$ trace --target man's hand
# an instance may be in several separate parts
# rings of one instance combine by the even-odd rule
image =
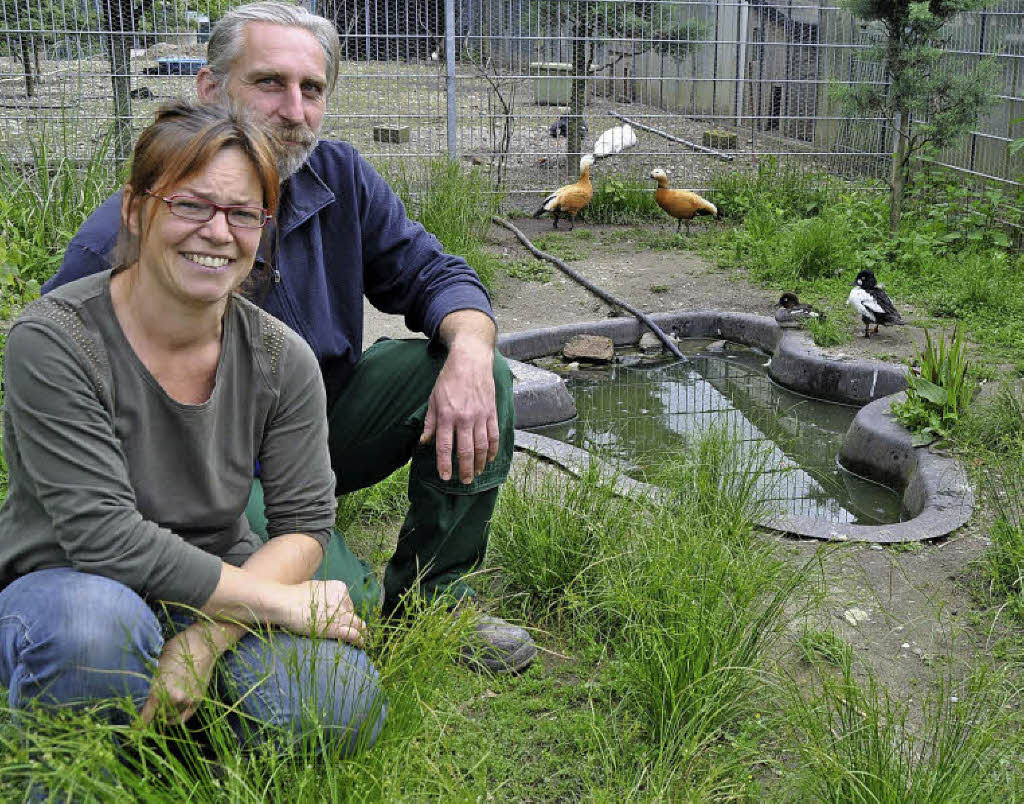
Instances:
[[[495,331],[494,324],[486,314],[472,310],[462,310],[451,313],[442,320],[438,335],[448,348],[448,355],[430,396],[420,444],[435,440],[438,474],[446,482],[453,476],[453,448],[458,456],[459,475],[463,484],[470,484],[498,454],[499,434],[493,374]]]
[[[158,716],[171,723],[185,723],[194,713],[202,701],[207,689],[216,662],[220,654],[205,629],[218,627],[201,621],[187,628],[165,642],[150,689],[149,695],[141,711],[142,723],[148,723]]]

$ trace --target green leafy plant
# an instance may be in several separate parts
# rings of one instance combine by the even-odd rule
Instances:
[[[653,196],[652,185],[615,178],[603,178],[596,183],[593,197],[584,214],[589,223],[625,224],[659,219],[666,214],[657,206]]]
[[[6,261],[4,250],[0,246],[0,319],[6,319],[13,318],[24,305],[33,299],[38,297],[40,292],[40,283],[35,279],[26,277],[17,269]]]
[[[826,317],[809,319],[804,323],[811,335],[816,346],[826,347],[839,345],[845,343],[849,340],[849,335],[835,319]]]
[[[531,258],[511,261],[504,266],[505,273],[510,277],[525,281],[546,282],[552,278],[552,270],[549,264],[543,261]]]
[[[897,419],[912,431],[914,446],[927,445],[938,439],[947,440],[969,405],[975,390],[973,379],[968,376],[968,363],[962,329],[955,327],[949,340],[943,335],[934,342],[929,332],[925,329],[926,347],[918,355],[921,367],[919,375],[910,369],[907,374],[908,387],[905,401],[893,404],[892,409]]]

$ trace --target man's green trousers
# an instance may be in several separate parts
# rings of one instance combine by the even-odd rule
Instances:
[[[481,564],[486,548],[489,526],[500,485],[509,473],[514,443],[512,375],[504,359],[496,352],[494,366],[500,444],[497,458],[468,486],[459,481],[457,457],[453,454],[453,478],[443,482],[437,473],[435,444],[419,445],[429,397],[444,362],[445,350],[425,340],[381,340],[364,352],[354,371],[328,412],[330,452],[338,496],[373,485],[411,461],[408,495],[410,507],[399,533],[396,551],[384,573],[384,612],[398,608],[403,597],[415,584],[426,595],[445,594],[458,598],[473,593],[462,578]],[[381,588],[368,563],[356,557],[347,546],[341,533],[335,532],[316,577],[343,580],[349,587],[356,609],[370,614],[380,603]],[[252,527],[263,539],[267,538],[261,485],[256,480],[246,512]]]

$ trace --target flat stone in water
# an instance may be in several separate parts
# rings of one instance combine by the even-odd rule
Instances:
[[[577,335],[565,344],[562,351],[563,357],[570,361],[585,361],[593,363],[609,363],[613,361],[615,355],[614,344],[610,337],[594,335]]]
[[[644,353],[653,352],[659,352],[663,349],[663,345],[661,341],[657,336],[650,332],[646,332],[641,337],[639,343],[639,347]]]

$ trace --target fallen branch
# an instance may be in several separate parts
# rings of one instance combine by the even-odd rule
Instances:
[[[621,308],[635,317],[655,335],[675,357],[684,362],[687,360],[672,340],[643,312],[620,300],[593,284],[571,268],[562,260],[538,249],[534,245],[517,227],[507,220],[498,216],[492,216],[492,222],[512,232],[517,238],[535,257],[552,263],[571,279],[610,305]]]
[[[707,153],[716,157],[723,161],[730,162],[734,161],[734,156],[709,148],[669,134],[661,130],[632,120],[614,111],[609,111],[610,115],[627,123],[633,126],[656,134],[671,141],[685,145],[699,152]]]

